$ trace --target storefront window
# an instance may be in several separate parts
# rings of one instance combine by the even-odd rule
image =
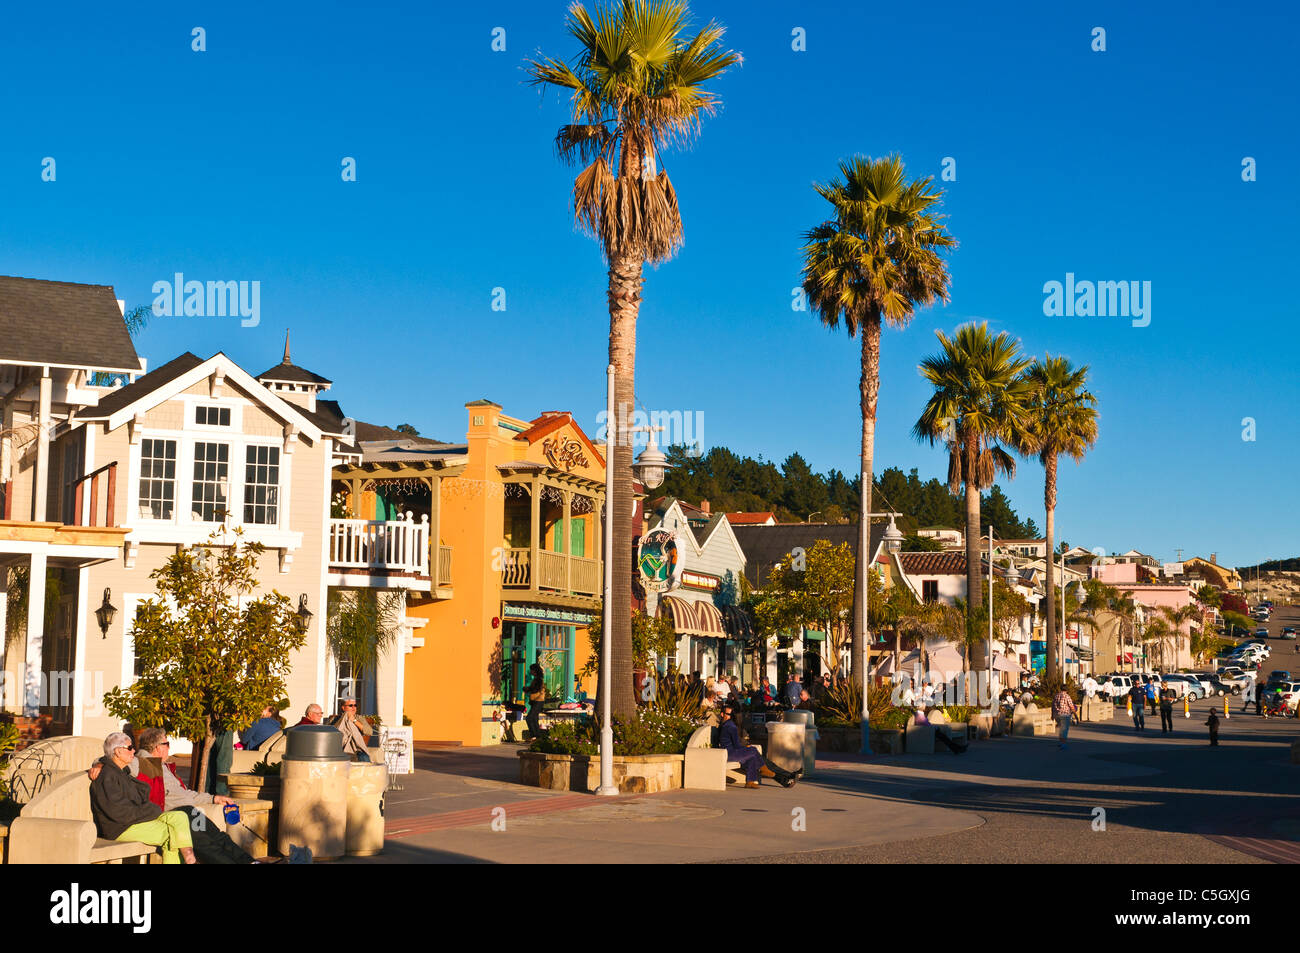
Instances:
[[[571,627],[565,626],[538,624],[536,640],[538,662],[544,670],[546,694],[548,698],[566,698],[569,690],[569,673],[572,669],[571,657]]]

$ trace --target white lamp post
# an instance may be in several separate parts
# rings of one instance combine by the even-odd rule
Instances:
[[[870,660],[869,620],[869,576],[865,576],[866,582],[863,588],[863,598],[866,603],[861,607],[862,629],[860,642],[862,679],[861,718],[861,743],[860,754],[871,754],[869,738],[869,707],[868,703],[870,684],[869,664]],[[883,542],[888,552],[893,553],[899,552],[905,537],[897,527],[895,521],[896,513],[867,514],[868,520],[873,516],[889,516],[889,523],[883,536]],[[861,553],[860,559],[871,559],[871,553]],[[867,573],[871,572],[871,567],[867,566]],[[868,531],[867,540],[871,539]]]

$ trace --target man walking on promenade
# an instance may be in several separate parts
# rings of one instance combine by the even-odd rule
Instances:
[[[1134,682],[1129,693],[1135,730],[1144,731],[1144,712],[1145,694],[1140,683]]]
[[[1076,704],[1063,686],[1055,695],[1052,704],[1052,713],[1060,731],[1060,750],[1066,750],[1068,746],[1068,735],[1072,717],[1076,710]]]
[[[1161,693],[1160,705],[1161,729],[1162,733],[1172,733],[1174,692],[1171,688]]]

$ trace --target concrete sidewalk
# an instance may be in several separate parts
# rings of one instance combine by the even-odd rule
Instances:
[[[517,784],[517,747],[425,750],[417,754],[417,773],[403,779],[405,789],[388,795],[388,842],[384,855],[357,862],[459,862],[642,863],[703,862],[869,848],[897,860],[926,860],[928,850],[917,842],[984,826],[989,815],[983,804],[1016,803],[1016,810],[1026,811],[1023,794],[1033,791],[1033,813],[1085,830],[1103,791],[1120,802],[1159,795],[1161,768],[1140,762],[1204,746],[1204,739],[1189,730],[1168,738],[1133,732],[1127,720],[1072,728],[1070,750],[1061,751],[1055,738],[1005,738],[973,743],[967,753],[865,758],[854,754],[821,756],[816,775],[787,790],[768,783],[757,791],[733,787],[724,792],[679,791],[604,799],[590,795],[545,791]],[[1276,739],[1239,740],[1239,749],[1276,747]],[[1198,793],[1181,786],[1180,796]],[[899,844],[896,858],[888,845]]]

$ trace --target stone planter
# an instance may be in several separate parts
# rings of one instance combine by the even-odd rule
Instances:
[[[270,801],[273,805],[269,813],[268,826],[266,833],[266,842],[273,851],[277,841],[281,786],[281,779],[279,775],[257,775],[250,773],[234,773],[219,776],[227,784],[231,797],[237,800],[261,800]]]
[[[859,751],[861,743],[860,729],[840,726],[826,727],[818,725],[817,750],[829,752]]]
[[[600,784],[600,756],[547,754],[530,751],[519,751],[520,781],[524,784],[553,790],[595,792]],[[613,761],[614,782],[621,793],[653,793],[670,790],[681,790],[683,782],[683,755],[614,756]]]
[[[902,729],[880,728],[871,730],[870,735],[872,749],[874,753],[894,755],[900,755],[904,753],[904,733]],[[860,747],[860,734],[857,738],[858,747]]]

